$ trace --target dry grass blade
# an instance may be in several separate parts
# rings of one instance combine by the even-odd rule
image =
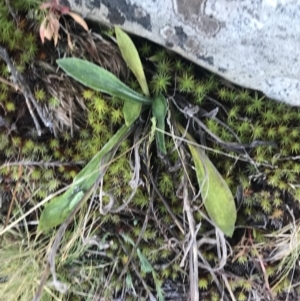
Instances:
[[[67,14],[72,17],[75,21],[77,23],[80,25],[87,31],[89,30],[88,27],[87,23],[84,20],[81,16],[73,12],[70,12],[70,10]]]
[[[32,237],[28,231],[26,223],[25,225],[26,233],[16,230],[11,230],[7,231],[5,236],[3,239],[3,244],[0,249],[0,256],[4,259],[1,265],[0,278],[0,300],[15,300],[26,301],[31,300],[33,291],[40,276],[42,276],[43,255],[47,247],[47,241],[45,240],[37,242],[32,241]],[[51,290],[47,291],[51,294]]]
[[[19,222],[20,222],[23,220],[32,213],[44,205],[56,196],[65,191],[70,187],[72,186],[70,185],[66,187],[61,189],[54,193],[49,195],[49,196],[33,207],[21,216],[8,225],[5,229],[0,229],[0,236],[4,235],[6,233],[10,230],[17,226]]]
[[[198,255],[197,238],[196,240],[197,233],[195,230],[195,222],[189,201],[188,194],[187,184],[187,180],[185,177],[183,187],[183,192],[184,210],[186,213],[188,221],[189,227],[189,235],[190,239],[191,247],[189,251],[190,256],[189,257],[189,265],[190,285],[190,291],[191,301],[199,301],[198,277]],[[197,226],[198,230],[201,228]]]
[[[86,107],[81,96],[82,88],[79,84],[62,75],[62,73],[57,72],[54,78],[52,73],[56,73],[55,69],[45,62],[37,61],[35,64],[36,74],[40,80],[42,80],[49,95],[58,101],[57,106],[49,106],[48,104],[44,104],[42,108],[44,114],[53,117],[53,129],[55,136],[59,136],[59,134],[69,130],[71,131],[71,136],[82,127],[85,122],[85,118]]]
[[[44,279],[46,279],[48,275],[50,269],[53,279],[53,285],[59,292],[64,293],[68,290],[68,286],[66,284],[59,281],[58,280],[56,275],[55,262],[56,255],[61,241],[62,241],[64,234],[69,224],[70,224],[78,210],[80,209],[81,203],[85,202],[89,198],[91,194],[94,189],[93,185],[84,195],[82,199],[73,210],[67,219],[59,228],[55,237],[55,239],[50,252],[48,256],[47,265],[42,278],[40,284],[33,300],[35,301],[39,301],[41,297],[41,293],[45,284]]]
[[[281,229],[271,234],[266,234],[265,237],[269,239],[268,245],[258,244],[257,248],[262,252],[265,247],[273,249],[269,256],[269,257],[263,260],[270,262],[279,262],[278,271],[277,282],[273,288],[280,284],[289,273],[297,266],[300,254],[300,220],[295,220],[293,212],[288,208],[289,213],[292,217],[293,221]]]

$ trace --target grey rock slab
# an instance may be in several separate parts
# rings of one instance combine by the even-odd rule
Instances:
[[[299,66],[300,50],[300,0],[294,0],[62,0],[68,3],[72,10],[91,20],[98,21],[106,24],[117,25],[126,31],[150,40],[172,50],[193,62],[221,76],[229,81],[244,87],[261,91],[269,97],[276,100],[294,105],[300,106],[300,70]]]

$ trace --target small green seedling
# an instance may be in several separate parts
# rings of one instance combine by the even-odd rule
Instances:
[[[87,61],[76,58],[67,58],[57,60],[58,65],[69,75],[84,85],[95,90],[120,98],[124,101],[124,106],[123,110],[125,118],[125,123],[122,127],[93,158],[84,169],[83,168],[75,178],[72,185],[65,193],[55,198],[47,205],[42,213],[38,227],[38,231],[44,232],[62,223],[68,216],[85,195],[83,191],[88,191],[95,183],[103,171],[101,165],[105,156],[119,145],[125,136],[131,131],[133,123],[139,118],[142,106],[151,107],[157,120],[158,128],[161,130],[156,132],[158,147],[162,154],[166,154],[163,131],[164,129],[164,119],[166,115],[166,100],[162,95],[158,96],[154,101],[149,97],[149,91],[140,59],[134,45],[129,37],[122,30],[117,28],[116,30],[118,43],[122,53],[128,65],[136,76],[145,94],[145,96],[131,89],[110,72],[98,66]],[[74,187],[78,188],[78,193],[74,194]],[[163,111],[159,112],[162,107]]]
[[[86,199],[84,192],[90,190],[103,171],[102,166],[103,160],[107,154],[117,147],[124,137],[128,135],[139,116],[144,109],[151,108],[153,116],[156,120],[156,124],[155,133],[158,151],[163,155],[167,154],[164,135],[165,127],[165,120],[167,112],[167,99],[162,95],[158,95],[153,98],[150,97],[147,82],[138,53],[134,45],[128,35],[120,29],[116,28],[117,41],[123,57],[137,79],[144,94],[143,95],[133,90],[108,71],[98,66],[87,61],[76,58],[66,58],[57,60],[59,67],[63,69],[67,74],[87,87],[110,95],[122,99],[124,103],[123,111],[125,119],[125,123],[122,127],[107,143],[100,151],[75,178],[71,187],[62,195],[50,202],[43,212],[40,219],[39,230],[45,231],[63,222],[73,209],[83,198]],[[206,155],[197,150],[189,145],[196,168],[199,187],[207,177],[213,180],[205,182],[203,186],[205,193],[203,197],[205,206],[210,217],[215,223],[226,235],[231,236],[233,232],[236,218],[236,210],[231,193],[223,178],[219,174]],[[74,194],[74,187],[78,187],[78,193]]]

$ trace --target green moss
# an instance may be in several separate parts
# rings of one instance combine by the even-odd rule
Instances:
[[[190,74],[187,72],[183,72],[181,76],[178,79],[178,90],[183,93],[192,93],[195,89],[195,85],[196,85],[194,77],[194,75]]]
[[[161,72],[154,75],[150,83],[152,94],[156,95],[162,93],[166,93],[168,88],[171,84],[171,77],[170,75],[166,73]]]
[[[172,72],[172,65],[171,60],[167,58],[157,62],[156,67],[157,70],[155,70],[159,73],[166,74],[170,74],[168,73]]]
[[[151,54],[152,50],[152,45],[151,47],[150,43],[146,42],[144,42],[142,46],[139,49],[139,53],[141,57],[146,57]]]

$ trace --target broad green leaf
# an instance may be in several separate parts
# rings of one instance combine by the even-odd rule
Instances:
[[[55,62],[69,75],[79,82],[88,87],[97,91],[103,92],[108,94],[119,98],[125,101],[133,101],[137,102],[141,104],[149,105],[152,103],[151,99],[136,92],[122,82],[114,75],[110,72],[88,61],[76,58],[66,58],[62,59],[59,59]]]
[[[205,208],[210,218],[224,234],[230,237],[233,235],[237,212],[233,196],[227,184],[223,178],[212,163],[203,150],[191,144],[188,144],[194,162],[197,178]],[[186,138],[192,142],[195,142],[193,138],[187,132]],[[178,128],[182,134],[186,131],[178,124]]]
[[[134,44],[131,39],[123,30],[118,27],[115,28],[117,42],[123,58],[126,63],[135,76],[139,83],[144,94],[149,97],[150,94],[147,83],[142,64],[137,50]],[[141,112],[141,104],[137,103],[130,102],[124,102],[123,112],[124,116],[126,125],[129,126],[134,120],[138,118]]]
[[[91,160],[75,177],[70,188],[61,195],[52,199],[45,207],[41,215],[38,227],[38,232],[46,232],[52,228],[64,222],[85,194],[95,183],[99,176],[104,174],[111,158],[108,156],[122,141],[130,132],[132,128],[124,125],[103,147]]]
[[[143,92],[146,96],[150,95],[146,79],[141,61],[137,50],[134,44],[129,36],[123,30],[118,27],[115,28],[117,42],[123,58],[126,63],[135,76],[139,83]]]
[[[46,232],[50,229],[60,224],[67,219],[68,215],[72,212],[72,205],[75,207],[82,198],[85,192],[79,191],[76,195],[71,189],[66,191],[63,195],[56,197],[47,204],[42,212],[38,226],[38,232]]]
[[[156,137],[157,145],[159,150],[162,154],[166,155],[167,151],[166,150],[164,134],[165,128],[165,119],[167,112],[167,103],[166,99],[163,95],[159,95],[153,100],[152,107],[152,112],[157,121],[157,128],[161,131],[156,131]]]
[[[123,113],[126,125],[129,126],[136,120],[137,120],[140,115],[142,106],[139,104],[135,102],[130,101],[126,101],[123,106]]]

